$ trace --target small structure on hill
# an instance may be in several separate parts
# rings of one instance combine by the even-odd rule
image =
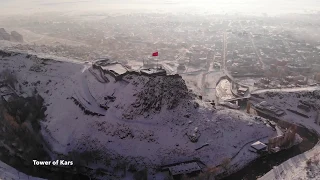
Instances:
[[[258,153],[263,151],[266,150],[267,146],[267,145],[259,141],[256,142],[252,144],[251,145],[252,148],[257,152],[258,152]]]
[[[125,66],[118,62],[112,62],[108,59],[103,59],[95,62],[92,66],[95,69],[97,69],[104,73],[102,74],[107,74],[115,78],[115,80],[121,80],[124,74],[125,75],[128,71],[128,70]]]
[[[241,86],[237,89],[239,95],[243,95],[241,96],[245,95],[245,94],[248,90],[248,88]]]
[[[195,176],[199,174],[202,170],[202,169],[200,166],[200,164],[204,165],[202,162],[194,160],[190,161],[178,163],[162,166],[162,171],[169,171],[169,173],[174,179],[178,179],[185,175],[190,176]]]
[[[141,74],[149,76],[151,75],[160,76],[166,76],[167,74],[165,69],[159,68],[148,68],[146,69],[142,69],[140,70]]]
[[[265,101],[263,101],[259,103],[254,105],[255,108],[261,111],[263,111],[269,113],[270,113],[279,117],[285,114],[285,112],[283,110],[271,105]]]

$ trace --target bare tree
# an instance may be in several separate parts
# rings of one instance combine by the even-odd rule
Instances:
[[[229,166],[231,161],[231,159],[230,158],[226,158],[222,161],[221,166],[222,167],[226,170]]]

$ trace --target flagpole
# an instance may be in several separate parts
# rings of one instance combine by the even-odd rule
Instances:
[[[157,62],[157,68],[155,69],[159,69],[158,58],[159,60],[158,55],[158,50],[157,53],[157,57],[156,55],[157,60],[156,58]]]
[[[156,57],[157,64],[156,69],[158,69],[158,57]]]

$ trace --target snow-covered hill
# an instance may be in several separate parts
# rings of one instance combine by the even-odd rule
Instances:
[[[11,53],[0,53],[1,63],[0,70],[9,69],[17,74],[19,82],[18,88],[21,93],[30,92],[36,88],[45,100],[47,107],[46,118],[42,123],[42,135],[56,153],[68,155],[78,153],[78,159],[84,159],[83,152],[95,152],[88,163],[90,167],[107,169],[114,173],[120,164],[134,165],[137,169],[149,168],[150,179],[157,177],[155,168],[161,165],[195,159],[199,159],[210,167],[221,164],[225,159],[232,159],[231,164],[241,166],[257,157],[256,154],[248,151],[250,144],[242,146],[254,140],[264,140],[274,134],[273,130],[257,118],[248,115],[243,112],[225,109],[215,109],[190,92],[183,79],[179,76],[165,76],[151,77],[135,74],[128,74],[120,81],[115,81],[112,76],[107,76],[110,82],[106,83],[99,82],[95,76],[90,72],[91,65],[72,61],[60,61],[40,58],[32,55]],[[196,151],[196,149],[208,143],[208,145]]]

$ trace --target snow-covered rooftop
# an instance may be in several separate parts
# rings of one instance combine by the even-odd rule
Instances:
[[[252,144],[251,143],[251,147],[252,147],[257,150],[262,150],[266,148],[267,146],[263,143],[259,141],[256,142]]]
[[[142,73],[149,74],[149,75],[161,73],[161,74],[165,74],[166,73],[165,69],[151,68],[147,68],[149,69],[142,69],[140,70]]]
[[[120,75],[126,73],[127,71],[127,70],[122,64],[118,63],[114,63],[110,64],[106,66],[101,66],[101,68],[105,70],[109,70],[114,72]]]
[[[169,171],[170,171],[172,175],[186,174],[201,170],[200,166],[195,162],[191,162],[193,163],[185,163],[179,164],[175,166],[169,167]]]

